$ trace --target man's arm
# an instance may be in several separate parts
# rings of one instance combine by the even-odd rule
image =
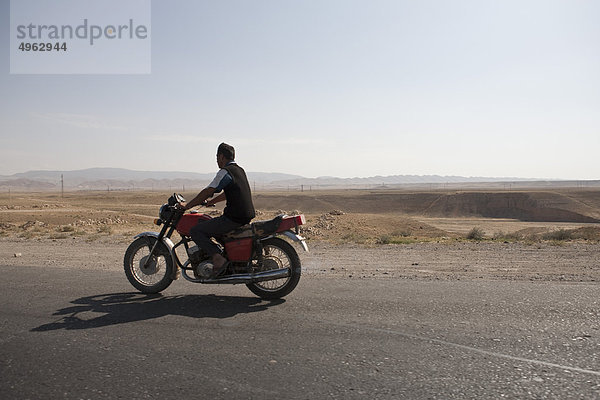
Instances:
[[[204,189],[190,201],[186,203],[185,202],[181,203],[181,206],[186,210],[190,209],[196,206],[201,204],[206,200],[211,197],[212,197],[215,191],[215,188],[209,187],[208,187]]]
[[[216,193],[220,192],[233,180],[226,169],[221,169],[217,174],[212,182],[196,196],[196,197],[186,204],[187,203],[181,203],[181,206],[186,210],[187,210],[201,204],[206,200],[211,197]],[[217,202],[225,200],[225,194],[223,193],[211,201],[212,205]]]
[[[226,196],[224,191],[223,193],[222,193],[216,197],[207,202],[207,205],[213,205],[219,202],[224,201],[226,200]]]

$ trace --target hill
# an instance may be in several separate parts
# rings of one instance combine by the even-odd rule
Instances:
[[[467,191],[463,192],[447,191],[405,191],[393,190],[318,192],[313,192],[282,194],[261,193],[255,194],[256,207],[268,209],[296,209],[306,212],[316,213],[337,210],[350,213],[398,214],[413,216],[442,217],[448,218],[475,217],[513,219],[522,221],[600,223],[600,191],[592,189],[566,190],[548,191]]]
[[[92,168],[88,169],[69,171],[50,171],[42,170],[19,173],[9,176],[0,176],[0,188],[19,190],[60,190],[62,183],[65,189],[88,190],[105,190],[109,188],[114,190],[125,189],[145,189],[198,188],[203,187],[214,178],[215,172],[207,173],[200,173],[177,171],[139,171],[116,168]],[[251,182],[258,183],[262,185],[269,185],[273,182],[302,178],[296,175],[277,173],[249,172],[248,177]]]
[[[600,181],[574,181],[538,180],[508,177],[503,178],[426,175],[400,175],[346,178],[330,177],[307,178],[297,175],[280,173],[248,172],[248,178],[254,189],[263,190],[289,189],[300,190],[354,188],[354,189],[401,188],[451,189],[480,188],[486,189],[495,188],[503,189],[530,188],[580,187],[600,187]],[[200,189],[204,187],[213,179],[215,172],[201,173],[178,171],[139,171],[116,168],[91,168],[82,170],[66,171],[30,171],[9,176],[0,176],[0,189],[35,191],[59,190],[63,187],[68,190],[108,190],[157,189],[170,190]]]

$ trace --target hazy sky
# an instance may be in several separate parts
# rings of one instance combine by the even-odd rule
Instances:
[[[0,175],[36,169],[67,170],[95,167],[119,167],[140,170],[216,171],[215,149],[222,140],[236,146],[238,162],[248,171],[283,172],[312,177],[325,175],[345,177],[401,174],[580,179],[600,179],[600,1],[492,0],[335,0],[152,1],[152,73],[148,75],[11,75],[9,65],[9,0],[0,0],[2,68],[0,72]]]

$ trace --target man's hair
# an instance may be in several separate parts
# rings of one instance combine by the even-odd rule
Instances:
[[[226,159],[230,160],[234,160],[235,158],[235,151],[234,147],[230,145],[225,143],[221,143],[218,148],[217,153],[217,155],[222,154]]]

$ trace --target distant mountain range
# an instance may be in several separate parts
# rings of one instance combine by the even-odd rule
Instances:
[[[156,171],[139,171],[116,168],[91,168],[71,171],[30,171],[7,176],[0,176],[0,189],[27,190],[53,190],[60,189],[62,184],[68,190],[92,190],[171,189],[185,188],[192,189],[205,187],[214,177],[214,173],[174,172]],[[347,178],[329,177],[307,178],[301,176],[281,173],[248,172],[248,179],[255,189],[302,188],[371,188],[401,186],[432,186],[466,184],[488,184],[517,183],[531,185],[540,180],[508,177],[504,178],[448,176],[428,175],[404,175],[378,176],[363,178]],[[596,187],[599,181],[586,181]],[[547,185],[557,181],[541,181]]]
[[[131,181],[135,181],[139,182],[147,180],[153,180],[158,181],[171,180],[209,181],[214,178],[216,172],[208,173],[180,172],[176,171],[140,171],[116,168],[92,168],[72,171],[49,171],[45,170],[37,171],[30,171],[9,176],[0,176],[0,180],[23,179],[33,180],[43,182],[60,182],[62,174],[65,183],[71,186],[78,185],[84,182],[90,182],[102,180],[112,180],[126,182]],[[250,179],[254,179],[264,182],[289,179],[296,179],[301,177],[297,175],[284,174],[278,173],[262,173],[248,173]]]

